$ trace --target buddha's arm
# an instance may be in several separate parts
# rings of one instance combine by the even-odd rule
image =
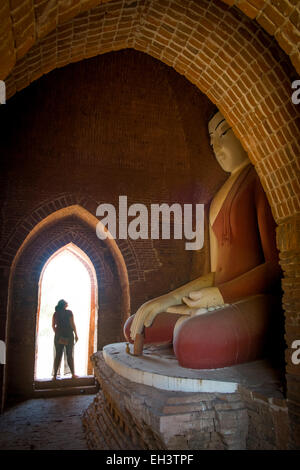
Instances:
[[[249,296],[268,292],[272,283],[273,276],[272,271],[275,272],[276,267],[269,262],[267,262],[260,265],[238,277],[232,280],[217,286],[226,304],[227,303],[232,303],[238,300]]]
[[[281,272],[278,260],[278,253],[276,245],[276,238],[275,231],[276,225],[272,216],[271,210],[260,182],[255,188],[255,201],[257,212],[257,219],[262,248],[264,256],[265,262],[257,266],[251,270],[236,278],[230,281],[220,285],[218,287],[224,299],[224,301],[230,303],[242,298],[252,295],[269,292],[276,286],[280,278]]]
[[[167,310],[170,306],[182,303],[182,298],[186,295],[193,291],[197,291],[204,288],[212,286],[214,281],[214,273],[210,273],[200,277],[166,294],[151,300],[143,304],[137,311],[132,322],[130,333],[133,340],[137,333],[141,333],[144,327],[144,326],[149,327],[157,315],[162,312]]]
[[[213,286],[214,280],[214,273],[210,273],[200,277],[170,292],[167,296],[167,303],[172,302],[168,306],[175,304],[180,304],[182,301],[183,296],[184,296],[191,292],[196,291],[203,288]]]
[[[218,250],[218,244],[216,236],[210,224],[209,225],[209,231],[210,251],[210,261],[211,271],[214,272],[216,271],[217,262]]]

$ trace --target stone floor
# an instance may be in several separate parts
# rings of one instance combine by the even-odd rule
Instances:
[[[47,398],[31,399],[15,405],[0,415],[0,450],[88,450],[84,436],[81,418],[83,413],[88,407],[95,397],[95,395],[81,395]]]

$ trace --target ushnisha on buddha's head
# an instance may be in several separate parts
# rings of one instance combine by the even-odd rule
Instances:
[[[222,114],[218,111],[209,121],[208,127],[211,145],[213,147],[214,153],[218,162],[224,171],[232,173],[239,168],[239,167],[247,162],[250,163],[248,156],[239,140],[235,135],[231,127],[227,122]]]

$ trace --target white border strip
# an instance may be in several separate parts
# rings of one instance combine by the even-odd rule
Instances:
[[[103,351],[103,356],[106,363],[111,369],[119,375],[133,382],[154,387],[154,388],[171,391],[211,393],[235,393],[238,387],[238,384],[234,382],[227,382],[211,380],[174,377],[158,374],[153,372],[149,372],[130,367],[119,360],[116,354],[112,356],[104,346]]]

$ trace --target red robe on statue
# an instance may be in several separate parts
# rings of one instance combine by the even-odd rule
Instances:
[[[268,332],[272,331],[272,318],[276,324],[280,308],[280,281],[281,273],[278,261],[278,252],[276,245],[275,223],[266,196],[253,165],[248,165],[241,172],[228,194],[212,226],[218,242],[218,260],[213,285],[218,287],[224,300],[229,306],[204,314],[186,318],[173,334],[175,323],[182,316],[165,312],[158,314],[150,328],[145,328],[145,344],[152,343],[173,342],[174,351],[180,365],[190,368],[205,369],[223,367],[258,359],[262,356],[268,341]],[[133,316],[127,320],[124,329],[125,335],[130,341],[130,327]]]

